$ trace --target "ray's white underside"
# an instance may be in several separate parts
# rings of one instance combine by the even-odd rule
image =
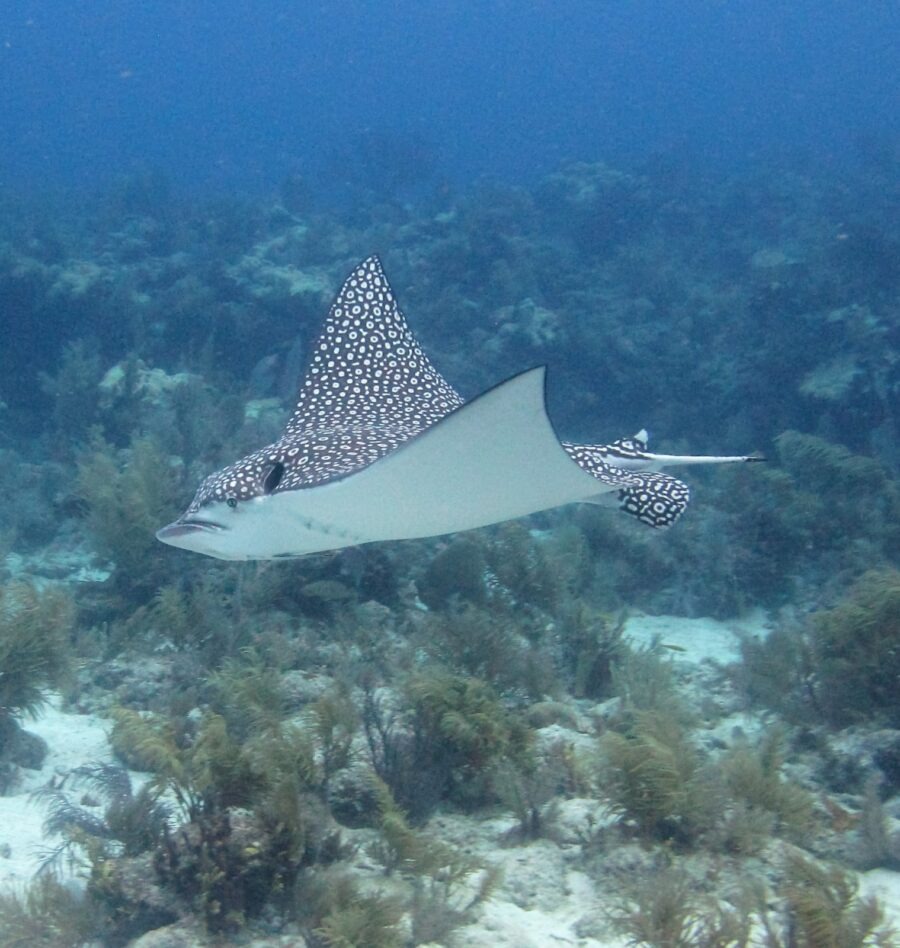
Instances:
[[[545,368],[539,367],[513,377],[466,404],[384,458],[358,472],[323,485],[263,496],[233,509],[222,503],[204,511],[204,516],[223,527],[218,530],[199,530],[161,539],[173,545],[225,559],[258,559],[307,554],[375,541],[433,536],[479,527],[596,496],[603,489],[596,479],[579,467],[562,448],[545,409],[544,386]]]

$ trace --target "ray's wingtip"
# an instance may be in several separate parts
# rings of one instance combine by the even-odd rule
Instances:
[[[744,459],[745,462],[765,462],[769,459],[764,455],[760,453],[756,453],[746,456]]]
[[[380,271],[383,272],[383,266],[380,254],[375,252],[370,254],[360,261],[357,268],[365,268],[373,266]]]

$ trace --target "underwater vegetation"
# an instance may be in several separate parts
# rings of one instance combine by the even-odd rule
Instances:
[[[39,767],[47,748],[41,740],[23,730],[20,719],[36,716],[47,701],[47,692],[64,687],[74,677],[74,659],[71,638],[75,622],[75,606],[71,597],[62,588],[50,588],[40,592],[30,584],[19,581],[0,586],[0,791],[5,790],[14,778],[17,765]]]
[[[175,486],[168,461],[154,442],[148,439],[135,439],[123,459],[119,459],[111,446],[97,438],[78,465],[77,491],[86,508],[85,524],[93,539],[98,554],[112,561],[114,585],[137,597],[158,588],[171,568],[170,562],[161,556],[152,529],[169,510],[175,497]]]
[[[518,824],[503,845],[555,838],[558,803],[572,795],[597,797],[614,817],[594,840],[586,824],[584,846],[599,846],[598,866],[616,838],[637,840],[649,852],[761,856],[775,836],[797,841],[820,829],[812,794],[784,775],[786,734],[776,727],[755,741],[735,740],[724,750],[697,741],[697,714],[685,704],[680,672],[660,646],[635,649],[619,636],[609,678],[611,698],[592,754],[574,750],[565,735],[546,745],[538,730],[549,720],[574,723],[577,709],[567,703],[525,715],[522,696],[502,699],[485,681],[440,669],[416,670],[384,686],[362,673],[358,684],[325,677],[311,689],[269,653],[247,649],[220,663],[186,709],[149,712],[123,708],[113,711],[112,747],[126,764],[149,775],[138,791],[118,765],[89,765],[40,792],[50,830],[62,838],[54,853],[83,868],[94,927],[110,945],[123,944],[143,932],[193,914],[210,934],[230,937],[273,923],[336,944],[415,944],[450,938],[454,930],[470,922],[500,883],[496,871],[421,826],[436,810],[472,813],[508,808]],[[683,933],[739,932],[741,915],[691,897],[681,908]],[[642,895],[620,920],[626,931],[672,931],[660,884],[652,907]],[[876,908],[849,895],[842,906],[849,932],[880,924]],[[389,887],[365,884],[349,868],[362,852],[392,881]],[[804,882],[810,899],[828,899],[837,882]],[[768,921],[775,933],[789,930],[779,914]],[[85,789],[96,802],[87,810],[77,799]],[[690,941],[683,944],[731,944],[726,940]],[[24,925],[21,904],[8,909]]]
[[[47,851],[45,865],[72,853],[74,849],[92,838],[99,846],[103,840],[115,841],[117,853],[127,856],[135,856],[148,851],[161,840],[168,827],[171,814],[170,807],[161,801],[159,789],[148,782],[136,791],[128,771],[116,764],[99,763],[84,765],[70,772],[59,780],[35,791],[33,798],[43,804],[47,815],[45,829],[48,835],[61,834],[64,840],[58,848]],[[85,807],[72,804],[68,790],[83,789],[89,792],[81,798],[104,806],[100,816]]]
[[[899,722],[896,684],[900,668],[900,572],[893,568],[865,572],[832,608],[813,611],[801,622],[779,627],[764,641],[745,640],[743,644],[743,663],[736,671],[752,699],[769,705],[797,720],[825,721],[835,728],[862,722],[897,728]]]
[[[653,712],[641,712],[624,732],[610,731],[601,737],[597,781],[600,794],[627,827],[632,825],[641,838],[687,848],[699,846],[747,855],[759,851],[774,834],[800,841],[813,825],[813,797],[807,790],[782,776],[781,733],[765,733],[756,747],[738,745],[717,759],[701,752],[691,734],[675,719]]]
[[[889,222],[867,227],[866,218],[884,217],[880,200],[865,208],[846,207],[847,181],[801,180],[784,169],[738,181],[691,180],[688,168],[675,175],[634,174],[595,162],[565,166],[531,190],[489,184],[403,209],[380,203],[345,219],[308,207],[221,200],[203,207],[169,198],[162,204],[110,201],[91,219],[74,220],[75,210],[46,214],[39,229],[25,221],[8,231],[0,272],[4,297],[22,313],[21,327],[44,326],[43,336],[21,340],[51,378],[67,347],[77,338],[109,368],[131,352],[148,365],[168,367],[189,352],[198,367],[240,380],[288,339],[311,328],[315,312],[340,275],[359,248],[391,247],[401,284],[413,287],[409,305],[435,354],[446,352],[465,386],[490,370],[497,379],[515,362],[545,356],[562,370],[561,389],[574,393],[572,405],[560,406],[567,429],[591,418],[591,401],[601,397],[616,435],[643,424],[674,439],[691,433],[712,443],[729,430],[745,429],[761,446],[786,427],[812,431],[860,450],[878,425],[895,425],[891,396],[897,381],[887,272],[877,271],[870,285],[860,281],[852,253]],[[10,365],[3,399],[16,411],[27,410],[21,367]],[[835,206],[847,212],[860,231],[836,242],[833,225]],[[56,388],[90,395],[88,365],[76,377],[86,381]],[[91,412],[64,410],[63,416],[82,426]],[[809,378],[824,379],[839,356],[834,383],[809,385]],[[120,313],[114,327],[100,318],[103,311]],[[645,405],[650,417],[634,419],[634,405]],[[593,377],[610,379],[599,394]],[[872,423],[860,430],[859,415]]]
[[[373,768],[363,765],[362,720],[347,690],[336,685],[296,708],[280,672],[250,651],[227,661],[208,679],[204,711],[189,716],[113,709],[112,748],[129,768],[147,773],[137,790],[127,770],[118,764],[87,764],[34,794],[47,813],[45,832],[61,840],[45,853],[50,870],[64,861],[85,874],[87,911],[105,944],[123,945],[143,933],[194,913],[211,935],[235,935],[267,913],[336,945],[406,944],[396,928],[403,915],[419,941],[445,936],[468,921],[496,883],[497,874],[451,845],[415,830]],[[454,767],[473,780],[496,759],[524,752],[526,732],[497,702],[485,685],[451,678],[411,683],[428,740],[455,750]],[[346,796],[351,791],[371,805],[351,817],[353,825],[365,825],[365,850],[387,875],[404,877],[405,895],[365,889],[341,867],[360,845],[345,838],[339,821],[348,811]],[[11,901],[7,910],[25,926],[28,908]],[[450,784],[439,791],[450,799],[457,785]],[[333,865],[332,884],[322,885]]]
[[[484,786],[491,763],[503,760],[526,764],[530,751],[531,735],[527,726],[499,702],[487,684],[475,678],[430,673],[414,677],[406,687],[414,719],[414,729],[421,733],[424,745],[441,749],[436,761],[446,774],[447,784],[440,795],[461,804],[476,805],[490,795],[490,786]]]
[[[897,683],[900,678],[900,570],[881,570],[866,572],[834,608],[818,611],[809,618],[810,659],[815,677],[812,683],[812,700],[831,723],[840,726],[864,719],[873,719],[893,728],[900,727],[900,710],[897,699]]]
[[[52,876],[44,874],[31,884],[23,895],[11,894],[0,894],[0,930],[3,934],[5,944],[11,948],[75,948],[88,943],[101,934],[93,907],[89,902]]]
[[[192,923],[198,939],[303,937],[311,947],[452,943],[492,897],[526,898],[495,869],[505,856],[561,852],[590,879],[624,937],[636,945],[747,945],[750,916],[775,948],[891,944],[878,904],[860,896],[845,868],[897,867],[900,763],[896,690],[900,619],[900,425],[894,222],[870,182],[795,174],[782,168],[717,182],[696,180],[689,169],[618,169],[599,163],[569,164],[528,189],[483,182],[470,191],[421,196],[415,147],[398,170],[393,203],[359,195],[351,214],[318,207],[304,180],[289,180],[272,200],[188,203],[153,175],[134,175],[90,208],[3,209],[0,221],[0,311],[14,313],[28,360],[0,351],[0,515],[0,740],[6,785],[44,753],[22,728],[50,693],[73,682],[78,708],[109,716],[115,763],[88,762],[36,795],[47,816],[49,869],[27,893],[0,897],[0,932],[12,945],[124,944],[155,928]],[[213,564],[160,547],[152,534],[177,513],[200,477],[274,438],[291,409],[297,380],[327,302],[352,262],[382,249],[417,335],[461,392],[477,392],[523,365],[552,364],[550,411],[562,434],[611,440],[647,427],[659,451],[762,450],[769,463],[696,476],[690,512],[670,532],[655,535],[591,506],[450,537],[367,547],[283,563]],[[637,646],[626,635],[626,611],[729,618],[760,607],[778,618],[768,636],[743,640],[741,659],[728,669],[691,665],[661,642]],[[71,865],[86,885],[83,898],[56,882],[52,866]],[[747,873],[767,879],[768,891],[738,890]]]
[[[803,840],[816,824],[814,797],[804,786],[785,776],[786,732],[772,725],[754,741],[735,737],[726,749],[711,749],[698,741],[698,714],[686,705],[671,659],[663,656],[657,643],[648,648],[632,649],[624,646],[613,670],[613,683],[619,695],[617,708],[605,719],[594,754],[584,760],[592,769],[592,788],[607,805],[624,833],[635,835],[647,846],[662,843],[670,850],[704,850],[745,855],[758,854],[775,836],[795,841]]]
[[[817,945],[853,948],[866,945],[889,946],[897,936],[897,932],[884,921],[883,911],[874,899],[858,896],[855,880],[839,867],[820,865],[798,854],[792,854],[787,860],[785,894],[788,933],[796,931],[796,943],[804,948],[812,948]]]
[[[492,768],[503,760],[526,766],[530,759],[531,732],[526,723],[499,701],[488,683],[475,678],[436,670],[414,675],[402,687],[406,698],[400,709],[388,707],[386,700],[371,685],[365,686],[361,718],[372,767],[403,808],[417,821],[431,814],[440,801],[449,800],[463,807],[476,807],[496,798],[492,782]]]
[[[752,852],[754,845],[759,846],[770,832],[797,842],[802,841],[814,826],[814,798],[806,788],[783,776],[786,736],[780,728],[773,727],[761,736],[756,746],[737,745],[720,760],[725,783],[733,802],[732,810],[726,813],[723,834],[726,847],[741,852]]]
[[[890,948],[898,932],[885,922],[883,911],[874,900],[858,895],[855,882],[848,873],[835,866],[823,867],[793,852],[785,859],[779,909],[771,911],[764,885],[749,882],[729,897],[729,904],[697,892],[696,880],[674,866],[663,866],[635,885],[628,899],[612,914],[616,926],[630,945],[657,948],[745,948],[762,943],[771,948]]]
[[[36,715],[45,702],[47,690],[59,688],[73,672],[70,637],[75,621],[75,610],[72,598],[61,588],[38,591],[33,585],[22,582],[12,582],[0,588],[0,661],[2,668],[0,679],[0,713],[11,717]]]
[[[709,824],[714,800],[713,786],[702,766],[702,759],[676,720],[645,711],[626,735],[611,732],[604,737],[602,744],[603,766],[602,787],[613,808],[626,819],[633,820],[641,835],[687,844],[696,839]]]
[[[669,866],[655,871],[633,887],[629,899],[611,913],[615,926],[624,936],[629,946],[671,946],[675,948],[722,948],[748,946],[752,921],[746,906],[721,906],[716,901],[698,898],[694,882],[688,875]]]
[[[374,948],[395,948],[403,943],[402,934],[399,927],[403,912],[399,900],[379,893],[363,893],[348,877],[338,877],[332,881],[333,888],[328,900],[329,908],[316,932],[330,948],[354,948],[364,945]]]

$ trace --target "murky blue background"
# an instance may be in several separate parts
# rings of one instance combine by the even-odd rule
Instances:
[[[301,172],[326,188],[336,180],[362,175],[366,150],[393,155],[388,164],[427,164],[448,180],[466,180],[487,172],[508,181],[533,178],[570,159],[629,161],[663,157],[723,167],[784,154],[841,162],[900,129],[900,13],[895,2],[670,2],[553,2],[508,0],[360,2],[98,2],[59,0],[52,2],[5,2],[0,17],[0,186],[93,185],[132,168],[152,166],[191,186],[266,189],[289,172]]]

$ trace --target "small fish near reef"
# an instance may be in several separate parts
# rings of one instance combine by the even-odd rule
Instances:
[[[251,560],[298,556],[377,541],[428,537],[484,526],[574,502],[612,503],[654,528],[672,525],[689,503],[689,489],[683,482],[659,470],[668,465],[754,461],[756,456],[674,456],[649,453],[646,432],[604,446],[560,442],[546,410],[544,366],[513,376],[467,402],[438,373],[420,347],[402,315],[378,258],[372,255],[357,266],[340,289],[312,351],[294,412],[278,441],[205,478],[185,514],[156,533],[163,543],[223,559]]]

